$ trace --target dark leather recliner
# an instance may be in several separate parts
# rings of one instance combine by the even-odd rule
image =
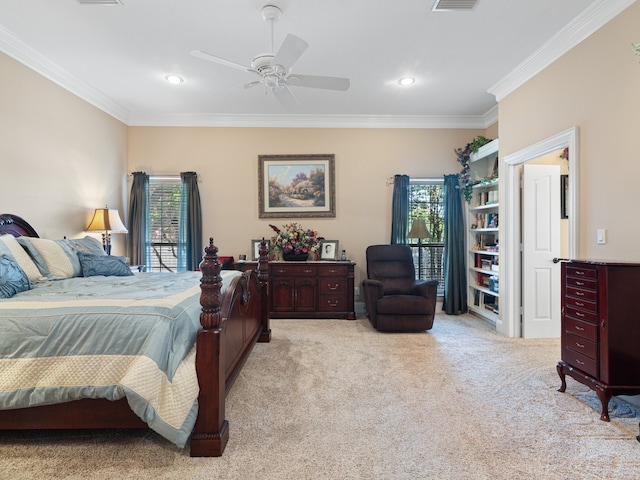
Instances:
[[[415,332],[428,330],[432,328],[434,320],[437,295],[438,280],[416,280],[411,248],[406,245],[374,245],[368,247],[366,251],[367,271],[367,279],[363,280],[363,290],[367,315],[373,327],[379,331],[394,332]]]

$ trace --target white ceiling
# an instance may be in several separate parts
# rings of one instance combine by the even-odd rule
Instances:
[[[604,24],[635,0],[479,0],[472,11],[432,12],[434,0],[196,0],[122,0],[119,6],[81,5],[78,0],[0,0],[0,49],[129,125],[387,126],[484,128],[496,120],[498,99]],[[352,81],[347,92],[293,87],[301,107],[292,113],[286,110],[261,87],[246,89],[242,85],[255,79],[252,74],[195,58],[189,52],[199,49],[247,66],[254,55],[269,51],[269,24],[262,19],[261,8],[269,2],[281,8],[284,14],[274,26],[274,50],[278,49],[287,32],[305,39],[310,45],[293,67],[294,73],[346,77]],[[396,81],[405,75],[417,78],[414,86],[401,88]],[[181,85],[171,85],[163,79],[166,74],[177,74],[185,79]]]

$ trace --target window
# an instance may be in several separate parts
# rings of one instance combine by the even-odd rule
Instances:
[[[148,253],[149,259],[146,263],[148,271],[158,272],[163,271],[176,272],[178,263],[178,241],[180,222],[182,183],[179,176],[163,177],[151,177],[149,179],[149,246]]]
[[[443,180],[437,179],[415,179],[411,178],[409,189],[409,228],[414,220],[420,218],[424,219],[432,238],[419,247],[417,242],[409,243],[414,253],[414,262],[416,266],[416,276],[425,279],[435,279],[439,281],[439,294],[443,294],[444,282],[443,264],[444,242],[444,193]]]

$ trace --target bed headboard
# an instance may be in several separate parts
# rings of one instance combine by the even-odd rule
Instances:
[[[39,236],[33,227],[27,222],[19,216],[11,214],[0,214],[0,235],[5,234],[10,234],[16,237],[20,236],[39,237]]]

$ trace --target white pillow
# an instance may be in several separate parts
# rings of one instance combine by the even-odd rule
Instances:
[[[0,252],[10,256],[17,262],[20,267],[26,274],[30,282],[32,283],[46,280],[36,265],[24,249],[18,242],[14,236],[9,234],[0,235]]]
[[[40,271],[46,278],[51,280],[71,278],[80,275],[81,271],[80,263],[76,253],[68,245],[65,240],[55,240],[27,237],[19,237],[17,240],[28,252]]]

